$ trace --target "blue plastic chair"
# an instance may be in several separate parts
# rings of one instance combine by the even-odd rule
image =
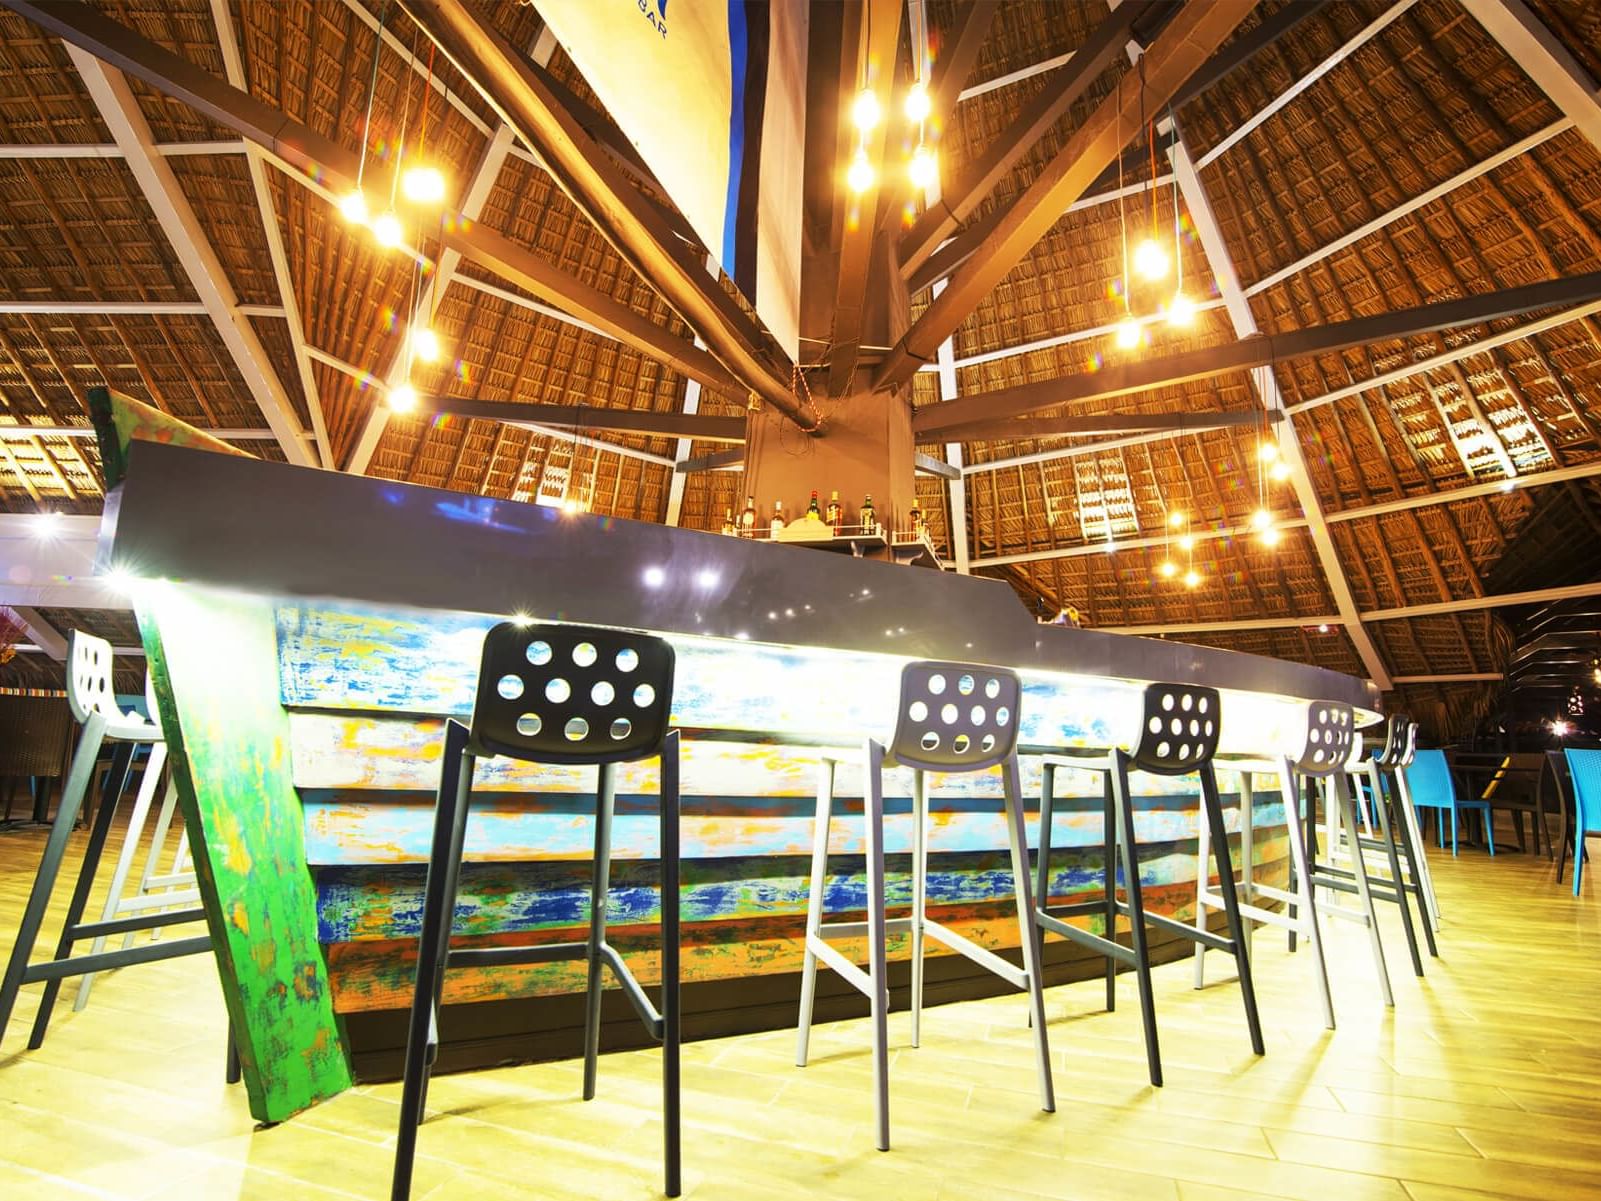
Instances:
[[[1451,848],[1453,856],[1457,856],[1458,815],[1461,810],[1478,810],[1482,815],[1490,856],[1495,854],[1493,828],[1489,803],[1483,800],[1460,797],[1443,750],[1417,750],[1412,763],[1402,769],[1405,773],[1408,793],[1415,808],[1431,808],[1437,811],[1437,834],[1440,845],[1444,845],[1443,814],[1449,810],[1451,826]]]
[[[1601,750],[1589,749],[1584,750],[1568,748],[1566,752],[1573,788],[1574,818],[1574,858],[1573,891],[1575,896],[1580,896],[1584,857],[1584,845],[1587,835],[1601,835]]]

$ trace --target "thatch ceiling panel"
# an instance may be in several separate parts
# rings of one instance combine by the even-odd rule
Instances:
[[[183,156],[169,162],[209,244],[216,252],[239,303],[273,305],[281,302],[264,231],[264,217],[257,203],[243,155]]]
[[[280,382],[294,409],[299,427],[309,432],[312,427],[307,400],[302,385],[293,345],[286,320],[272,317],[250,318],[250,324],[263,346],[274,374]],[[250,424],[259,426],[264,423],[259,420]]]
[[[0,294],[25,300],[182,301],[194,299],[194,292],[126,165],[117,159],[20,160],[0,160]]]
[[[0,132],[0,141],[24,144],[55,143],[102,145],[110,140],[109,134],[72,68],[65,49],[57,39],[44,35],[35,25],[9,11],[0,14]]]

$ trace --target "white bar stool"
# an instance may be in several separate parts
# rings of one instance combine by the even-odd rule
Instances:
[[[798,1067],[807,1062],[819,959],[870,1000],[878,1150],[889,1150],[887,933],[912,934],[911,1045],[919,1046],[925,936],[931,936],[1027,994],[1036,1051],[1041,1110],[1054,1112],[1054,1094],[1045,1026],[1038,933],[1034,923],[1025,826],[1016,749],[1020,684],[1016,674],[993,666],[920,660],[902,669],[896,726],[888,748],[870,737],[864,745],[868,921],[823,923],[825,873],[837,759],[825,758],[821,767],[812,859],[796,1058]],[[928,811],[925,772],[967,773],[1001,767],[1023,968],[926,916]],[[883,767],[902,766],[913,769],[913,882],[911,915],[894,919],[886,918]],[[829,944],[829,938],[858,938],[867,936],[869,965],[865,972]]]

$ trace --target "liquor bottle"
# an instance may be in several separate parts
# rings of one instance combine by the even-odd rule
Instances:
[[[818,502],[818,491],[812,490],[806,516],[807,518],[812,520],[821,521],[821,515]]]
[[[786,524],[782,511],[782,500],[777,500],[774,504],[773,516],[770,525],[770,534],[776,538],[779,532],[784,528]]]
[[[731,506],[725,510],[725,520],[721,528],[721,533],[726,536],[731,536],[736,535],[737,531],[733,515]]]
[[[834,490],[831,494],[831,498],[827,507],[827,522],[835,535],[840,534],[842,523],[842,507],[840,503],[838,490]]]
[[[924,528],[923,515],[921,509],[914,501],[909,513],[911,528],[913,534],[920,537]]]
[[[877,520],[870,492],[866,496],[859,513],[859,523],[864,534],[870,535],[876,532]]]
[[[740,535],[749,538],[754,536],[757,517],[753,496],[748,495],[746,506],[740,517]]]

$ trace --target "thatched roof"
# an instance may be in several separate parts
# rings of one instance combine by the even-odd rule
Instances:
[[[1097,627],[1151,627],[1181,638],[1368,673],[1338,613],[1347,590],[1390,676],[1402,678],[1395,704],[1426,709],[1440,732],[1473,721],[1497,683],[1437,679],[1503,671],[1511,645],[1493,608],[1407,615],[1406,610],[1487,595],[1502,566],[1561,556],[1564,537],[1529,538],[1544,487],[1426,501],[1477,484],[1601,461],[1601,328],[1596,315],[1545,322],[1539,332],[1503,338],[1537,313],[1275,364],[1318,509],[1304,512],[1291,485],[1259,481],[1256,424],[1150,438],[1058,437],[967,443],[967,531],[953,531],[946,482],[920,476],[917,497],[946,556],[964,536],[975,570],[1005,578],[1041,614],[1072,603]],[[1274,334],[1601,269],[1601,152],[1459,0],[1327,3],[1173,112],[1253,319]],[[150,200],[62,44],[17,15],[0,16],[0,422],[54,428],[84,424],[86,389],[106,382],[210,430],[258,431],[245,448],[281,458],[252,385],[201,299]],[[264,159],[264,198],[237,134],[138,81],[137,106],[223,271],[300,430],[326,429],[326,455],[340,468],[360,457],[382,377],[400,350],[414,267],[341,221],[325,189]],[[1154,192],[1073,206],[954,334],[956,396],[1080,374],[1121,355],[1105,330],[1123,311],[1108,284],[1122,273],[1124,222],[1183,228],[1183,280],[1202,310],[1187,331],[1151,327],[1148,355],[1229,344],[1238,336],[1192,214],[1159,158]],[[588,329],[475,262],[462,261],[434,317],[451,355],[415,378],[420,390],[497,401],[680,411],[687,379],[637,350]],[[108,16],[222,79],[229,73],[220,38],[235,37],[249,93],[353,152],[360,149],[380,0],[220,1],[229,28],[220,35],[213,0],[95,0]],[[391,418],[371,448],[368,472],[492,496],[529,496],[548,467],[582,482],[594,510],[659,522],[667,517],[677,439],[581,430],[579,436],[470,418]],[[980,87],[1077,49],[1106,15],[1102,3],[1001,0],[940,146],[943,179],[953,181],[1055,77],[1048,71]],[[478,221],[686,341],[692,332],[602,236],[520,141],[494,170]],[[97,512],[101,479],[91,439],[56,435],[0,438],[0,506]],[[499,119],[474,86],[438,56],[430,101],[430,152],[459,186],[493,150]],[[422,103],[429,41],[392,5],[377,63],[373,147],[392,141],[399,112]],[[1047,410],[1041,416],[1261,410],[1244,372]],[[1000,182],[969,222],[1010,205],[1131,67],[1121,56]],[[1583,69],[1601,75],[1601,9],[1573,0],[1532,0],[1530,10]],[[738,470],[689,474],[680,522],[714,530],[745,493]],[[1159,577],[1170,510],[1191,513],[1194,531],[1242,530],[1199,542],[1193,591]],[[514,45],[532,49],[542,26],[535,7],[506,0],[475,4]],[[1268,551],[1247,529],[1264,490],[1285,531]],[[928,0],[929,42],[952,38],[964,6]],[[1561,484],[1591,497],[1559,518],[1594,535],[1594,477]],[[1282,18],[1285,0],[1263,0],[1223,50]],[[1131,129],[1123,182],[1150,180],[1150,151]],[[548,68],[584,102],[594,95],[558,47]],[[705,388],[700,413],[739,414],[745,398]],[[921,371],[912,385],[919,406],[942,399],[935,372]],[[263,219],[274,223],[286,257],[278,272]],[[289,308],[304,329],[305,363],[290,332]],[[1397,369],[1435,356],[1445,361],[1425,372]],[[1313,540],[1327,518],[1328,554]]]

